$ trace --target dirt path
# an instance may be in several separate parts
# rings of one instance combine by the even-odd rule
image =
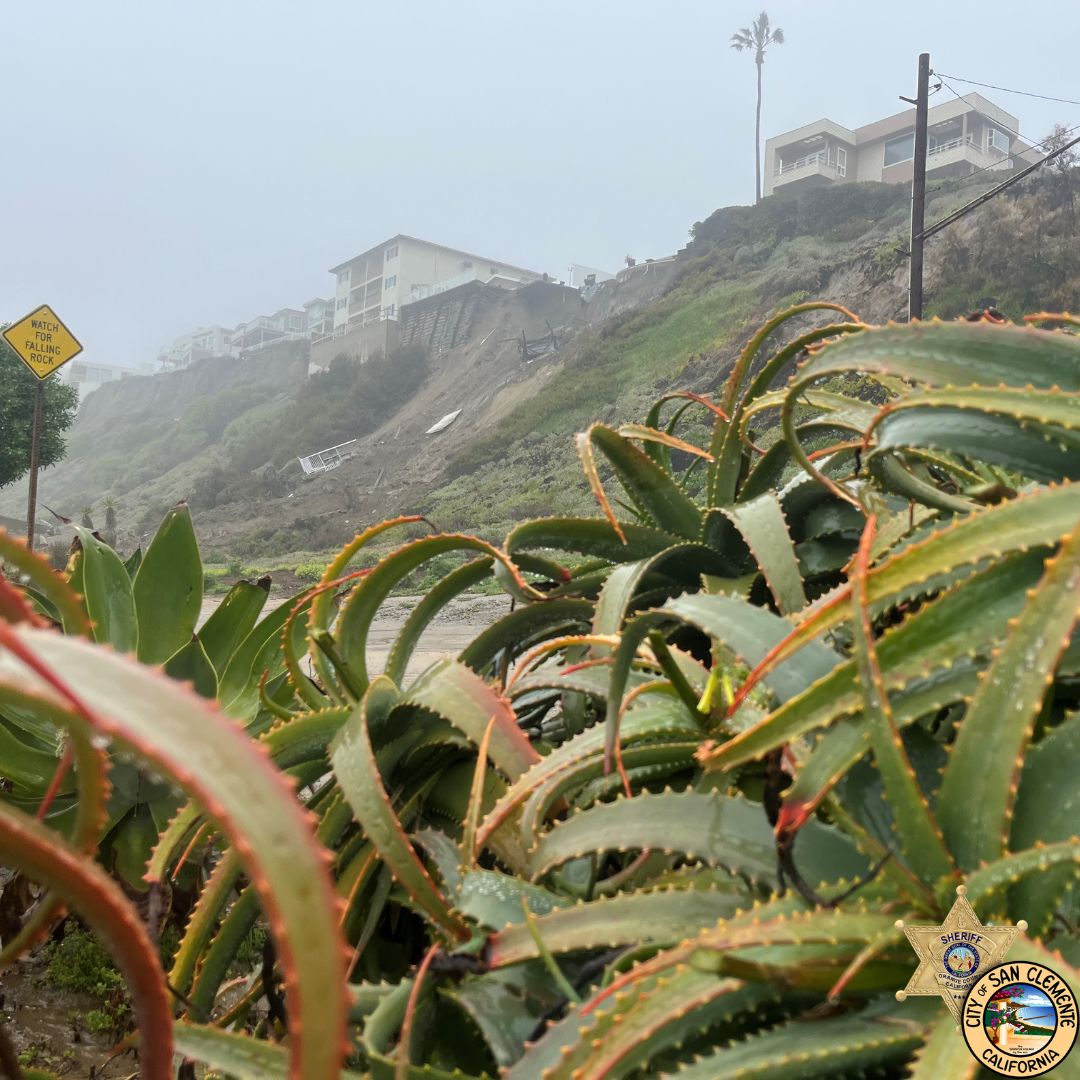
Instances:
[[[467,595],[454,600],[443,609],[423,634],[407,668],[406,677],[412,679],[437,659],[456,656],[477,634],[511,609],[508,596]],[[394,639],[418,601],[420,596],[399,596],[388,599],[382,606],[372,626],[368,641],[368,664],[372,674],[382,671]],[[204,597],[200,622],[205,620],[221,601],[221,596]],[[272,593],[266,610],[284,601],[285,596]]]

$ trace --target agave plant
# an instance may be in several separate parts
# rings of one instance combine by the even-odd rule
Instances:
[[[73,762],[73,825],[46,827],[9,802],[0,816],[0,850],[74,906],[116,947],[137,1004],[144,1076],[166,1076],[170,1048],[234,1075],[327,1077],[343,1065],[381,1077],[811,1076],[908,1067],[917,1078],[973,1075],[977,1068],[940,1002],[894,1000],[915,965],[896,920],[939,919],[961,882],[982,919],[1029,922],[1013,953],[1047,961],[1070,980],[1078,976],[1074,790],[1080,750],[1077,720],[1080,496],[1076,490],[1080,342],[1065,332],[965,323],[866,328],[849,314],[765,352],[792,317],[832,306],[805,305],[772,319],[741,354],[717,400],[670,394],[638,425],[590,428],[577,445],[604,518],[527,522],[497,546],[467,535],[432,534],[403,545],[367,572],[348,569],[365,544],[415,518],[382,522],[347,545],[310,592],[232,639],[233,659],[218,667],[204,638],[176,631],[167,612],[190,595],[169,578],[158,629],[122,646],[152,665],[189,649],[189,680],[211,665],[202,694],[87,640],[122,607],[97,581],[89,538],[68,582],[8,542],[3,554],[31,584],[0,587],[0,714],[36,731],[64,730]],[[161,775],[176,808],[144,866],[147,885],[194,872],[204,884],[168,973],[155,971],[143,927],[89,857],[101,835],[107,771],[123,753]],[[424,629],[455,595],[494,576],[516,606],[459,654],[408,680],[408,661]],[[427,560],[455,552],[465,560],[425,595],[401,628],[381,674],[368,668],[370,623],[389,593]],[[273,936],[260,964],[237,971],[243,941],[261,919]],[[684,423],[699,408],[711,419],[709,438],[696,444]],[[38,916],[16,943],[22,950],[48,921]],[[614,512],[613,476],[630,514]]]

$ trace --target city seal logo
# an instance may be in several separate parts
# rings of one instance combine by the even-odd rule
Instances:
[[[905,989],[897,992],[896,997],[901,1000],[910,995],[940,995],[959,1023],[963,1004],[972,986],[983,972],[1004,959],[1017,933],[1027,927],[1023,920],[1015,927],[982,926],[966,897],[966,887],[957,886],[957,899],[941,926],[907,926],[901,921],[896,924],[905,934],[920,959],[920,963]]]
[[[1033,962],[1021,961],[997,966],[985,972],[973,985],[964,1003],[962,1015],[962,1033],[972,1055],[985,1067],[1002,1076],[1036,1076],[1048,1072],[1063,1061],[1073,1048],[1077,1035],[1077,1003],[1075,994],[1062,977],[1051,969]]]

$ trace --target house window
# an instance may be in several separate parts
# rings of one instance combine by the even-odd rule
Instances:
[[[396,245],[386,249],[385,255],[385,261],[389,262],[398,256],[398,246]]]
[[[396,286],[396,275],[392,275],[387,277],[386,277],[383,284],[385,289],[390,289]]]
[[[395,311],[396,305],[391,304],[383,307],[382,312],[384,318],[393,318],[395,315]]]
[[[846,176],[847,152],[846,148],[838,147],[836,151],[836,167],[837,175],[842,178]]]
[[[991,127],[988,130],[988,149],[992,148],[1007,154],[1010,148],[1008,138],[1003,132]]]
[[[298,316],[290,316],[290,327],[293,329],[300,329],[302,326],[302,317]]]
[[[339,310],[345,308],[348,302],[348,297],[342,297],[336,300],[336,309]]]
[[[914,132],[884,142],[884,167],[912,160],[914,156]]]
[[[350,272],[348,269],[339,272],[337,276],[337,282],[339,286],[343,285],[347,286],[350,279]]]

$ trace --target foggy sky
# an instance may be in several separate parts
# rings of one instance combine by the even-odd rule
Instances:
[[[198,324],[232,324],[334,292],[328,268],[401,231],[565,278],[571,261],[616,271],[625,255],[660,257],[685,244],[688,227],[718,206],[753,201],[754,60],[727,47],[730,34],[753,19],[762,0],[410,0],[406,3],[334,0],[196,0],[29,2],[4,4],[0,91],[4,167],[0,172],[2,321],[49,302],[83,342],[88,360],[128,364],[154,360],[160,347]],[[917,53],[927,49],[937,71],[1080,101],[1075,55],[1080,9],[1074,2],[1040,3],[844,0],[769,0],[769,14],[788,36],[766,63],[763,138],[825,116],[850,127],[903,109],[897,94],[913,95]],[[1021,131],[1037,140],[1057,121],[1080,124],[1080,107],[979,91],[1021,119]]]

